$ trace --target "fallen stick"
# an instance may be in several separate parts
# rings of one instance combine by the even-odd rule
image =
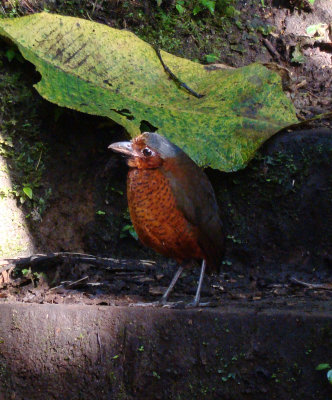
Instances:
[[[154,268],[155,262],[147,260],[121,260],[113,258],[100,257],[82,253],[58,252],[59,253],[39,254],[35,254],[28,257],[22,257],[7,259],[0,259],[0,274],[11,269],[12,268],[21,270],[27,267],[34,267],[47,268],[52,267],[57,263],[62,263],[66,262],[75,263],[85,263],[100,267],[111,272],[141,271],[145,271],[149,269]]]
[[[77,286],[86,284],[89,279],[89,276],[84,276],[84,277],[79,279],[79,280],[72,282],[74,281],[67,281],[61,282],[61,284],[57,286],[51,288],[48,290],[52,291],[60,289],[71,289]]]
[[[293,283],[297,285],[305,287],[309,289],[317,289],[328,290],[332,290],[332,284],[326,283],[328,284],[319,284],[309,283],[296,279],[298,278],[292,277],[291,276],[290,281]]]
[[[281,61],[281,57],[277,50],[274,47],[271,42],[267,39],[263,38],[263,43],[267,48],[272,56],[274,57],[276,61],[280,62]]]

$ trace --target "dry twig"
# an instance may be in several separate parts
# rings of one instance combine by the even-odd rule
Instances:
[[[54,266],[59,263],[72,263],[70,264],[83,263],[93,265],[115,273],[119,272],[138,271],[145,271],[154,267],[154,261],[142,260],[122,260],[111,258],[99,257],[88,254],[65,252],[57,252],[59,253],[41,254],[37,254],[27,257],[23,257],[8,259],[0,259],[0,274],[11,269],[21,270],[28,267],[38,267],[43,269],[47,269]]]
[[[268,39],[264,38],[263,39],[263,43],[267,48],[271,54],[276,60],[276,61],[280,62],[281,61],[281,57],[277,50],[276,50],[272,44]]]
[[[332,290],[332,284],[329,283],[325,284],[320,284],[308,283],[300,280],[294,277],[291,277],[290,280],[292,283],[309,289],[315,289],[328,290]]]

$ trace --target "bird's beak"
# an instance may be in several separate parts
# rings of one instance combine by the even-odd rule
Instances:
[[[108,146],[108,149],[110,149],[116,152],[119,152],[129,156],[133,155],[134,150],[133,150],[131,142],[117,142]]]

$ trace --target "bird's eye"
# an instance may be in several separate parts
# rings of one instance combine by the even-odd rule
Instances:
[[[142,152],[145,157],[150,157],[153,153],[150,149],[146,147],[146,148],[143,149]]]

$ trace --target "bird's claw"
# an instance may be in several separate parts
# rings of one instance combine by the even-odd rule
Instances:
[[[162,305],[163,308],[178,309],[184,309],[185,307],[185,303],[183,301],[179,301],[177,302],[168,302]]]
[[[159,302],[149,302],[147,303],[131,303],[130,302],[129,307],[155,307],[159,305]]]
[[[130,302],[129,307],[152,307],[171,308],[176,308],[177,303],[172,303],[160,300],[158,301],[143,303],[131,303]]]
[[[133,303],[129,304],[129,307],[158,307],[172,309],[187,309],[205,307],[216,307],[219,305],[215,302],[191,302],[186,304],[184,301],[173,302],[159,301],[154,301],[156,302],[140,303]]]
[[[215,302],[194,302],[187,303],[185,307],[187,309],[193,308],[208,307],[217,307],[218,304]]]

